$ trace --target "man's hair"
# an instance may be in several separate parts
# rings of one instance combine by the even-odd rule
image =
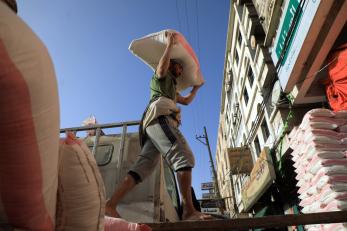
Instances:
[[[1,0],[6,4],[16,13],[18,13],[18,10],[16,0]]]
[[[171,65],[178,64],[183,68],[183,64],[182,64],[181,60],[177,59],[170,59],[170,61]]]

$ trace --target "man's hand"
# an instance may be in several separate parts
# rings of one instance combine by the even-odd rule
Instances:
[[[195,96],[199,88],[203,86],[205,82],[203,81],[201,84],[193,86],[191,91],[190,92],[187,96],[184,96],[184,97],[179,94],[177,94],[176,99],[177,97],[177,102],[183,105],[187,105],[191,103]]]
[[[193,86],[192,93],[194,90],[195,94],[197,90],[202,87],[205,83],[204,79],[201,84]]]
[[[179,126],[181,123],[181,108],[179,107],[177,107],[176,110],[173,111],[175,118],[178,123]]]
[[[166,37],[168,37],[168,41],[167,45],[170,46],[175,45],[177,42],[176,33],[174,32],[167,32],[169,31],[165,32]]]
[[[170,65],[170,61],[171,51],[172,47],[177,43],[176,33],[167,31],[165,33],[165,38],[166,36],[168,40],[167,43],[166,48],[160,60],[159,61],[156,71],[157,74],[159,78],[165,77],[167,73]]]

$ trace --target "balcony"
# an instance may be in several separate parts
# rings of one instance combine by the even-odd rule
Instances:
[[[256,10],[253,4],[252,3],[249,3],[245,4],[245,13],[243,13],[247,16],[247,20],[245,20],[244,27],[246,28],[246,32],[247,40],[250,41],[252,36],[254,36],[257,41],[259,41],[259,43],[263,43],[265,36],[264,30],[261,24],[261,20],[260,20]]]
[[[279,18],[281,13],[281,7],[283,0],[254,0],[252,1],[259,16],[259,19],[262,26],[265,32],[265,37],[264,46],[268,46],[271,44],[273,36],[274,36],[279,22]]]

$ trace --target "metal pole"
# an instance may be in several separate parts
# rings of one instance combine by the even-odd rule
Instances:
[[[215,196],[217,200],[218,207],[223,215],[224,213],[224,207],[221,203],[221,195],[219,189],[218,181],[217,180],[217,176],[214,165],[212,154],[208,138],[206,127],[204,125],[204,135],[202,136],[196,136],[196,139],[200,142],[207,146],[209,154],[210,164],[210,166],[212,174],[212,180],[214,185],[215,191]],[[204,138],[205,140],[205,142],[201,141],[200,138]]]
[[[93,156],[95,157],[97,153],[97,149],[99,142],[99,141],[101,130],[102,129],[98,128],[96,130],[96,134],[94,143],[92,151]]]
[[[121,174],[123,162],[124,154],[125,143],[127,130],[127,125],[125,124],[124,123],[122,131],[120,147],[119,151],[118,164],[118,182],[120,182],[122,178],[121,179]]]
[[[206,145],[208,148],[209,155],[211,167],[213,181],[215,185],[216,191],[216,195],[218,200],[222,199],[221,198],[220,191],[219,192],[219,187],[217,179],[217,175],[215,169],[213,159],[211,150],[207,133],[206,127],[204,125],[204,137],[206,141]]]

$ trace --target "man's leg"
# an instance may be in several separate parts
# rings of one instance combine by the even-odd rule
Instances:
[[[191,170],[187,170],[183,171],[177,171],[177,177],[179,185],[181,195],[183,206],[183,213],[182,217],[183,219],[188,216],[189,216],[194,213],[195,209],[192,202],[191,192],[191,188],[192,175]]]
[[[109,216],[119,218],[120,216],[116,209],[116,207],[121,200],[139,183],[147,177],[153,171],[159,160],[160,154],[150,139],[147,139],[136,161],[121,184],[120,184],[118,188],[113,194],[111,198],[107,202],[105,208],[105,214]]]
[[[188,220],[190,219],[195,220],[207,220],[212,218],[210,215],[204,214],[198,211],[194,208],[191,191],[192,177],[192,173],[191,169],[187,170],[181,170],[177,171],[177,177],[179,185],[182,201],[183,205],[183,209],[182,220]]]
[[[183,135],[175,126],[172,118],[163,116],[157,119],[152,125],[148,126],[146,130],[147,134],[153,143],[163,156],[171,167],[176,171],[183,205],[183,219],[202,220],[210,219],[213,218],[209,215],[204,214],[198,211],[194,207],[191,193],[192,175],[191,169],[194,167],[195,160],[192,152]]]
[[[107,201],[105,209],[105,214],[108,216],[119,218],[120,218],[120,216],[116,210],[117,209],[115,209],[120,200],[129,192],[133,189],[136,184],[136,182],[134,178],[129,173],[124,179],[123,181],[117,190],[112,196],[110,200]]]

